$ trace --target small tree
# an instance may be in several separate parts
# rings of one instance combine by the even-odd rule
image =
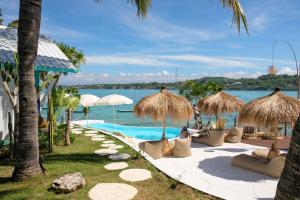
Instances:
[[[216,82],[214,82],[208,81],[207,83],[203,84],[201,84],[195,80],[187,80],[179,89],[179,94],[186,97],[192,104],[204,97],[215,93],[221,90],[222,90],[223,86]],[[198,122],[197,120],[199,116],[201,121],[200,113],[197,117],[195,114],[195,119],[197,124]],[[187,127],[189,127],[189,120],[187,123]]]
[[[69,93],[67,93],[67,90],[62,88],[58,88],[53,91],[52,96],[54,116],[52,117],[54,126],[56,124],[56,120],[58,117],[62,112],[66,112],[67,114],[67,124],[65,132],[65,144],[67,147],[70,143],[70,128],[72,116],[73,111],[79,106],[80,100],[79,96],[75,94]]]
[[[208,81],[207,83],[203,84],[201,84],[195,80],[189,80],[185,82],[184,83],[179,89],[179,94],[186,97],[187,99],[193,103],[201,98],[215,93],[223,89],[223,86],[220,84],[216,82]]]

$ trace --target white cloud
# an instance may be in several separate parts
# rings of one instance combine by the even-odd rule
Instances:
[[[105,77],[109,77],[109,74],[107,73],[103,73],[102,76]]]
[[[127,26],[135,31],[137,36],[156,41],[176,43],[187,44],[193,44],[194,42],[205,41],[219,40],[224,38],[226,34],[225,32],[207,29],[203,29],[176,24],[166,21],[154,16],[149,16],[146,21],[137,25],[136,21],[133,17],[137,18],[132,15],[128,15],[124,16],[120,16],[120,20]]]
[[[218,73],[206,73],[208,72],[201,73],[181,74],[176,77],[176,75],[165,70],[155,73],[150,72],[148,73],[128,73],[122,72],[116,75],[103,76],[100,72],[99,74],[94,73],[86,74],[81,73],[79,74],[70,74],[61,78],[60,84],[71,85],[89,84],[122,83],[135,83],[158,82],[162,83],[167,82],[184,81],[185,80],[198,79],[202,77],[220,77],[235,78],[235,79],[242,78],[256,78],[262,75],[262,72],[255,72],[251,73],[243,71],[232,72]]]
[[[90,35],[92,34],[81,31],[64,27],[53,25],[48,24],[50,23],[42,23],[41,32],[41,33],[45,34],[45,35],[55,39],[56,38],[67,40],[71,38],[74,39],[83,39],[88,36],[92,36]]]
[[[183,54],[179,55],[124,55],[120,56],[112,55],[104,55],[86,56],[87,64],[94,65],[110,66],[115,65],[143,66],[166,67],[175,67],[194,66],[198,66],[201,64],[206,67],[218,67],[252,68],[257,68],[266,67],[271,61],[270,59],[260,58],[236,57],[213,56],[209,56],[198,54]],[[287,65],[291,64],[291,61],[281,60],[276,60],[276,62]]]
[[[165,70],[160,73],[164,76],[167,76],[171,74],[167,71]]]
[[[176,64],[165,62],[161,61],[155,57],[143,56],[129,56],[131,55],[125,56],[105,56],[100,55],[96,56],[86,56],[87,64],[107,65],[120,65],[125,64],[129,65],[148,66],[176,66]]]
[[[248,61],[244,61],[233,59],[222,57],[209,56],[197,55],[172,55],[168,56],[161,56],[161,58],[169,60],[173,60],[191,62],[201,63],[203,64],[215,67],[255,67],[255,64],[252,63]]]
[[[280,68],[278,72],[278,74],[282,74],[293,75],[297,74],[296,69],[293,69],[289,67],[282,67],[284,68]]]
[[[270,25],[271,21],[267,15],[267,13],[264,13],[260,14],[250,19],[253,19],[251,20],[250,20],[249,27],[251,27],[251,29],[260,30],[266,29],[269,25]]]

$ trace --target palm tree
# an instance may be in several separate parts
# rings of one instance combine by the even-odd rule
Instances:
[[[54,110],[53,114],[54,116],[52,117],[53,121],[52,123],[56,125],[56,120],[59,116],[61,113],[66,111],[67,115],[67,124],[65,134],[65,144],[66,146],[70,145],[70,127],[71,123],[72,113],[79,105],[80,104],[80,100],[79,96],[73,93],[68,93],[66,89],[61,88],[57,88],[53,90],[52,94],[53,108],[54,106],[53,112]]]
[[[19,129],[18,145],[16,151],[16,159],[15,168],[12,175],[12,179],[17,181],[25,179],[41,172],[41,168],[39,164],[38,125],[38,118],[35,83],[34,78],[34,65],[37,54],[40,27],[41,13],[41,0],[20,0],[18,35],[18,44],[19,66],[19,122],[20,120]]]
[[[19,145],[17,151],[15,168],[12,179],[17,180],[22,180],[28,177],[30,177],[41,172],[39,164],[39,155],[37,135],[38,121],[36,95],[36,90],[34,84],[34,63],[36,58],[38,45],[38,39],[40,30],[41,14],[41,8],[42,0],[20,0],[18,35],[18,51],[20,58],[20,66],[19,71],[20,83],[20,94],[19,99],[20,111],[19,118],[20,122]],[[233,21],[239,32],[241,22],[242,22],[247,32],[247,22],[241,5],[238,0],[220,0],[223,6],[232,10],[233,12]],[[137,15],[141,18],[145,18],[153,0],[127,0],[137,7]],[[101,0],[95,0],[99,2]]]
[[[70,127],[72,118],[72,114],[74,110],[78,107],[80,102],[80,98],[76,96],[70,96],[65,98],[64,103],[66,105],[64,105],[67,111],[67,126],[65,134],[65,144],[66,146],[70,145]]]
[[[300,198],[300,188],[299,190],[300,184],[300,151],[300,147],[299,149],[300,143],[300,117],[299,117],[294,127],[294,128],[289,149],[287,154],[286,159],[285,165],[281,174],[281,176],[277,186],[277,190],[275,198],[275,200],[282,200],[286,199],[295,200]]]

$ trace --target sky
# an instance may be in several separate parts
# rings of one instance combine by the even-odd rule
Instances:
[[[240,0],[245,12],[248,22],[249,35],[243,30],[239,33],[232,23],[232,12],[222,7],[219,0],[154,0],[146,18],[141,20],[136,16],[136,8],[126,0],[102,0],[98,3],[94,0],[43,0],[42,10],[41,32],[54,40],[71,45],[84,52],[86,59],[86,63],[82,65],[80,73],[67,75],[62,78],[61,84],[129,83],[136,82],[172,82],[178,80],[194,79],[206,76],[221,76],[233,78],[250,77],[256,77],[267,73],[267,69],[272,63],[272,51],[275,40],[290,42],[295,50],[296,54],[300,59],[300,40],[298,36],[300,32],[300,0]],[[280,74],[296,74],[294,57],[287,44],[280,41],[275,47],[274,64],[278,69]],[[18,18],[19,0],[0,0],[0,4],[5,24]]]

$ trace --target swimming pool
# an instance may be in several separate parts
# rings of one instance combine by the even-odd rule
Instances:
[[[97,123],[93,124],[89,124],[89,127],[92,128],[106,131],[111,133],[114,132],[119,132],[124,134],[128,136],[143,140],[160,140],[162,136],[162,127],[146,127],[130,126],[116,125],[109,123]],[[166,138],[170,139],[178,137],[180,134],[180,130],[179,128],[167,127],[166,130]]]

